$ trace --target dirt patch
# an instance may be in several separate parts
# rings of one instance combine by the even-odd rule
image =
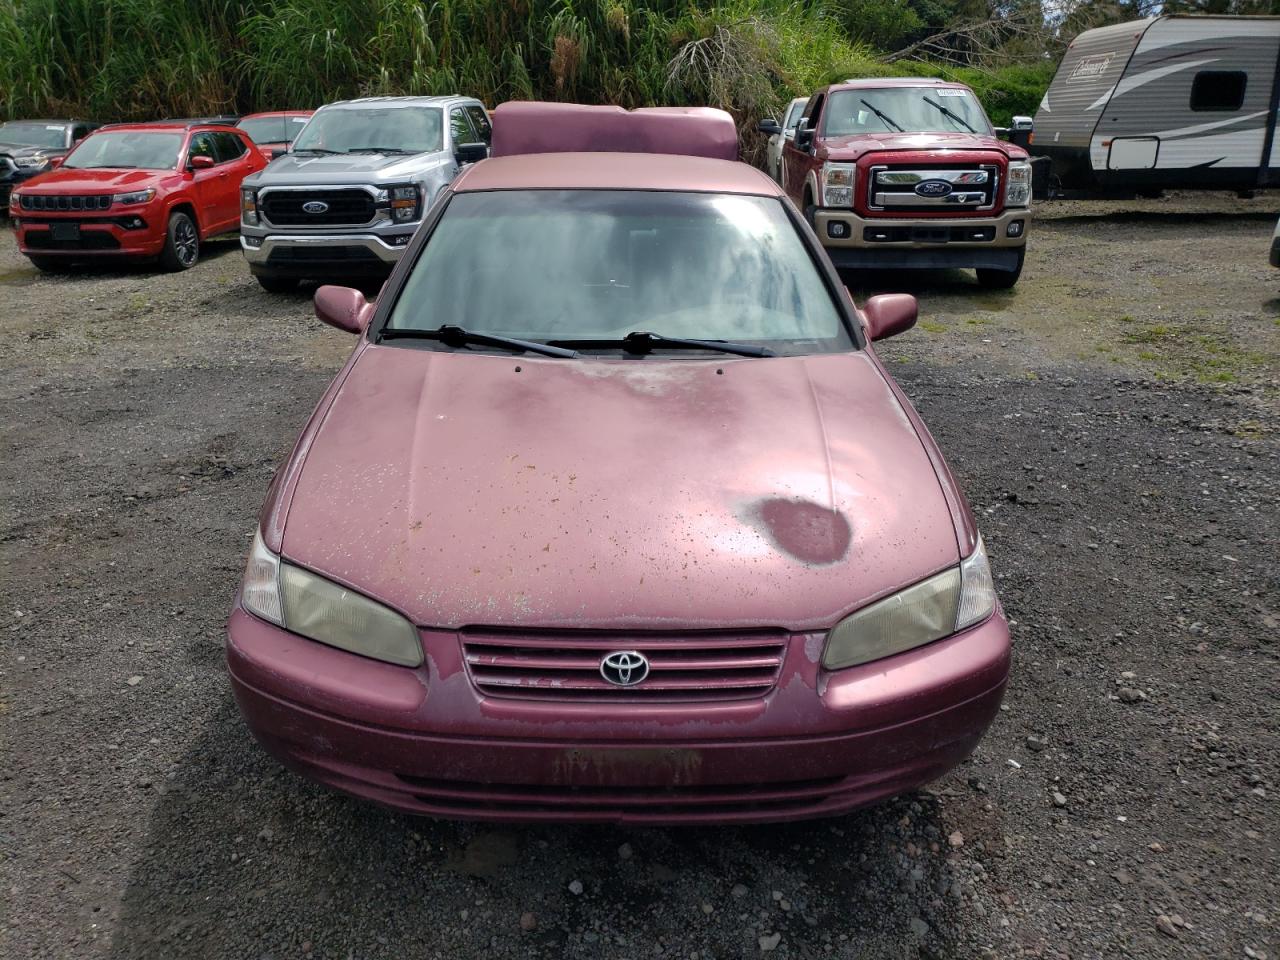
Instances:
[[[844,818],[776,827],[719,829],[489,828],[414,820],[327,793],[277,766],[241,725],[222,668],[222,629],[266,484],[351,344],[311,318],[307,296],[272,297],[258,290],[233,246],[219,247],[190,274],[88,272],[53,278],[32,276],[7,235],[0,238],[0,393],[0,716],[5,906],[0,951],[4,957],[760,957],[972,957],[1279,956],[1280,876],[1280,733],[1277,729],[1280,453],[1275,434],[1277,281],[1266,261],[1274,202],[1222,199],[1224,216],[1197,199],[1156,207],[1177,217],[1138,219],[1054,204],[1039,211],[1024,282],[1006,295],[982,292],[967,274],[876,276],[874,287],[917,291],[925,323],[881,349],[948,456],[978,515],[1013,632],[1015,666],[1004,712],[971,761],[928,789]]]

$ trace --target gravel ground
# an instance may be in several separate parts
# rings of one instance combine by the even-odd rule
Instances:
[[[241,727],[221,663],[222,628],[266,482],[351,344],[310,318],[308,296],[272,297],[257,290],[232,241],[215,244],[195,271],[175,277],[142,270],[38,277],[0,234],[0,492],[0,845],[0,956],[25,957],[429,958],[512,957],[1261,957],[1280,958],[1280,733],[1277,729],[1280,457],[1277,436],[1280,276],[1265,264],[1277,202],[1208,196],[1122,205],[1049,204],[1040,209],[1023,284],[1006,295],[980,291],[964,273],[874,278],[877,287],[914,289],[923,301],[921,326],[882,349],[934,431],[979,514],[1015,637],[1015,670],[1004,711],[973,759],[929,789],[841,819],[774,827],[719,829],[501,828],[413,820],[327,793],[277,767]]]

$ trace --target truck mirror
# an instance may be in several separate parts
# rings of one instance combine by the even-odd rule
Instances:
[[[488,146],[482,142],[464,143],[456,145],[456,158],[460,164],[474,163],[487,158],[489,151]]]
[[[1026,116],[1013,116],[1009,135],[1010,143],[1026,148],[1030,146],[1034,138],[1034,123],[1033,118]]]
[[[795,143],[798,149],[807,150],[811,147],[813,140],[813,130],[809,125],[808,119],[805,118],[798,122],[795,133]]]
[[[773,136],[783,133],[782,128],[776,119],[772,118],[765,118],[758,124],[757,128],[758,132],[767,136]]]

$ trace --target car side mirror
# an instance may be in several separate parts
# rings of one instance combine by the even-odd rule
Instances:
[[[324,322],[338,329],[355,334],[363,334],[371,317],[372,307],[362,292],[353,288],[330,285],[325,285],[318,288],[314,296],[314,308],[316,316]]]
[[[776,119],[770,118],[765,118],[758,123],[757,128],[758,132],[767,136],[775,136],[783,133],[782,128]]]
[[[909,294],[883,294],[869,298],[861,311],[864,317],[867,334],[870,340],[879,341],[906,331],[916,324],[918,313],[918,306],[916,298]]]
[[[456,145],[456,156],[459,164],[468,164],[478,162],[488,157],[489,150],[488,145],[482,142],[474,142],[472,143],[464,143]]]
[[[189,157],[188,166],[193,170],[210,169],[215,166],[215,161],[210,157],[202,155]]]
[[[795,137],[795,143],[798,149],[807,150],[812,146],[814,136],[814,131],[808,124],[808,120],[801,120],[796,128]]]
[[[1034,121],[1032,117],[1024,116],[1013,116],[1009,136],[1010,142],[1020,147],[1027,148],[1032,144],[1034,137]]]

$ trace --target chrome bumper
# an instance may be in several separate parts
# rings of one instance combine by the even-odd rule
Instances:
[[[397,262],[408,245],[393,246],[375,234],[326,234],[322,235],[268,235],[263,237],[259,246],[249,246],[247,237],[242,235],[240,239],[243,252],[249,263],[266,265],[273,251],[281,249],[356,248],[367,250],[389,265]]]

